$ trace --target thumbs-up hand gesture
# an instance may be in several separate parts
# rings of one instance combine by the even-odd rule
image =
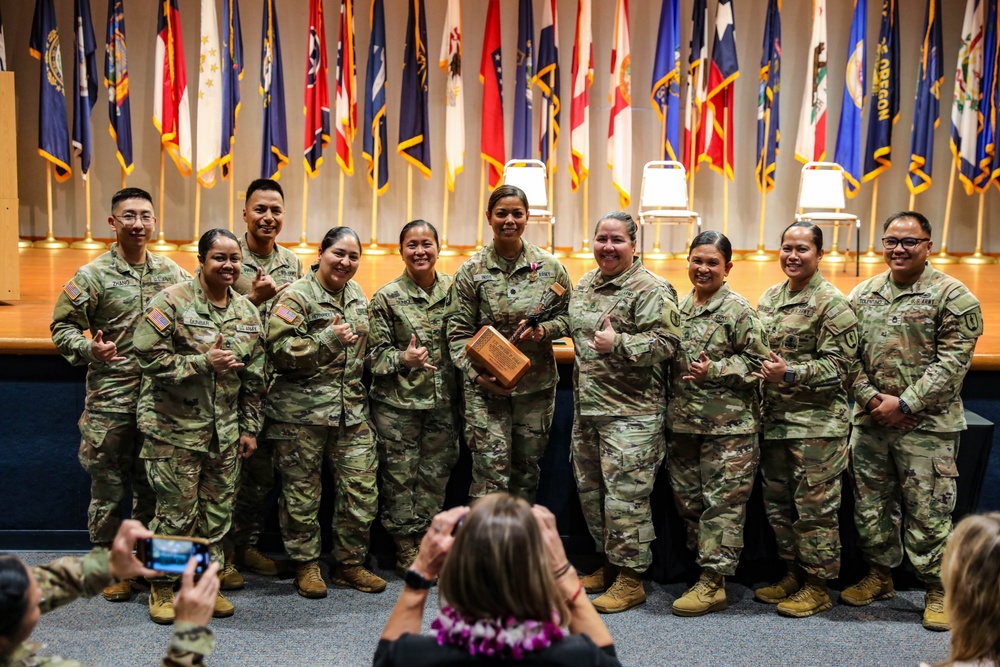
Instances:
[[[411,338],[407,348],[404,352],[404,363],[411,368],[423,368],[429,370],[437,370],[437,367],[427,363],[429,356],[429,352],[425,346],[416,347],[416,334],[411,334]]]
[[[682,379],[698,382],[704,382],[707,378],[710,361],[705,352],[701,351],[698,361],[691,362],[689,369],[689,374],[682,377]]]
[[[208,353],[209,361],[213,369],[217,372],[222,372],[241,368],[245,365],[238,361],[233,351],[221,349],[225,338],[220,334],[214,345],[210,348]]]
[[[595,332],[593,341],[588,341],[587,344],[590,349],[600,354],[607,354],[611,353],[613,348],[616,332],[612,327],[610,315],[606,315],[603,329],[597,330]]]
[[[103,330],[98,330],[91,342],[91,349],[94,356],[99,360],[105,363],[123,361],[127,358],[117,355],[116,341],[105,341],[103,337]]]
[[[342,316],[338,313],[335,317],[331,325],[331,327],[341,344],[346,346],[354,343],[358,338],[357,334],[354,333],[349,322],[341,323]]]

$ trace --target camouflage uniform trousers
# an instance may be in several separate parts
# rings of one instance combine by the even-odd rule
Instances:
[[[272,443],[262,438],[258,438],[258,447],[250,458],[243,461],[237,486],[233,522],[227,541],[236,546],[256,545],[264,527],[268,499],[275,485],[274,452]]]
[[[687,547],[697,555],[696,561],[700,567],[725,576],[734,576],[744,541],[745,506],[751,494],[760,454],[757,434],[719,435],[684,433],[673,433],[668,436],[667,465],[676,506],[687,527]]]
[[[269,421],[265,427],[264,436],[273,443],[276,467],[281,476],[282,492],[279,501],[279,521],[286,552],[294,562],[307,562],[318,559],[321,553],[321,531],[319,523],[319,511],[322,492],[321,475],[324,459],[333,475],[335,490],[332,526],[334,559],[338,564],[352,565],[365,563],[370,543],[369,531],[378,511],[377,475],[378,471],[376,447],[372,430],[367,421],[351,426],[328,427]]]
[[[383,526],[394,537],[420,537],[428,528],[433,517],[443,509],[446,486],[459,456],[458,436],[454,411],[451,407],[423,410],[402,409],[380,401],[372,401],[372,417],[377,434]]]
[[[239,474],[240,462],[237,442],[221,448],[217,436],[213,438],[206,453],[174,446],[148,435],[144,455],[149,482],[156,496],[156,515],[149,527],[154,533],[172,536],[192,536],[210,540],[210,558],[224,568],[225,560],[222,541],[231,527],[236,482]],[[178,575],[171,575],[167,579],[176,579]]]
[[[465,431],[466,441],[472,454],[472,483],[468,494],[475,499],[496,491],[507,491],[530,502],[534,501],[540,474],[539,462],[545,451],[554,414],[555,386],[537,392],[506,397],[489,395],[468,383],[465,390]]]
[[[96,545],[110,546],[114,539],[122,519],[121,504],[128,494],[130,483],[132,492],[132,517],[147,526],[154,519],[155,497],[149,485],[143,461],[139,457],[143,437],[137,428],[135,413],[100,412],[85,410],[79,421],[81,440],[78,457],[83,468],[91,477],[91,497],[88,509],[88,526],[91,542]]]
[[[960,434],[923,431],[906,431],[894,428],[855,426],[850,441],[852,475],[855,485],[855,521],[859,534],[859,545],[869,563],[892,567],[901,564],[904,548],[920,579],[927,583],[937,583],[940,579],[941,562],[947,540],[952,529],[952,512],[955,506],[958,474],[956,463]]]
[[[574,474],[584,515],[599,552],[604,552],[613,564],[630,568],[640,572],[645,571],[652,562],[651,542],[655,539],[651,508],[649,500],[657,473],[665,455],[664,416],[655,414],[623,417],[576,417],[573,424],[571,455]]]
[[[798,563],[807,573],[823,579],[839,577],[841,548],[839,530],[838,511],[841,503],[842,475],[847,466],[847,436],[829,438],[765,439],[762,446],[760,464],[763,480],[763,501],[769,522],[775,533],[779,555],[784,560]]]

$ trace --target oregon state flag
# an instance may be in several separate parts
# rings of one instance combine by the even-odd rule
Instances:
[[[869,117],[863,172],[863,180],[868,181],[876,177],[891,166],[891,149],[892,129],[899,116],[899,44],[897,0],[883,0],[879,41],[876,48],[876,61],[873,73],[872,94]]]
[[[707,95],[704,115],[705,151],[698,159],[708,161],[711,168],[722,174],[725,163],[725,175],[733,181],[733,117],[734,83],[739,76],[739,70],[735,40],[735,26],[732,0],[719,0],[716,18],[716,27],[709,73]]]
[[[757,112],[757,147],[756,178],[758,189],[763,193],[769,192],[774,186],[774,173],[780,138],[779,110],[781,45],[780,0],[768,0],[763,42]]]
[[[663,128],[663,141],[658,152],[662,160],[677,160],[684,154],[679,145],[679,124],[680,102],[679,97],[680,75],[680,21],[679,0],[663,0],[661,10],[653,72],[650,100]]]
[[[323,8],[323,0],[310,0],[310,19],[307,40],[307,51],[304,100],[305,127],[304,146],[304,162],[306,171],[311,177],[315,177],[323,160],[322,151],[330,142],[330,107],[327,80],[328,71],[325,32],[325,16]]]
[[[109,133],[116,143],[118,161],[126,175],[131,173],[134,168],[132,149],[132,139],[130,110],[128,64],[126,48],[126,33],[124,15],[124,0],[111,0],[108,5],[108,12],[104,83],[108,90],[109,114]]]
[[[288,163],[288,145],[282,62],[279,30],[274,0],[265,0],[263,8],[261,65],[260,86],[259,91],[263,99],[263,131],[260,175],[264,178],[278,179],[282,168]]]
[[[940,87],[943,80],[941,14],[940,0],[928,0],[923,42],[919,67],[911,136],[909,174],[907,180],[907,185],[911,193],[915,195],[924,191],[931,186],[934,137],[934,133],[939,124],[940,114]]]
[[[499,0],[489,0],[479,77],[484,86],[483,93],[481,148],[481,158],[489,164],[488,178],[489,188],[494,188],[500,180],[505,162],[505,152],[502,95],[501,38],[499,12]]]
[[[71,177],[69,135],[66,110],[65,88],[59,39],[52,0],[37,0],[34,15],[29,45],[29,53],[40,61],[39,120],[39,134],[38,151],[41,156],[53,164],[56,181],[63,182]]]
[[[842,169],[846,183],[846,195],[852,198],[859,192],[862,175],[862,115],[866,91],[864,80],[867,64],[865,47],[867,27],[867,0],[855,0],[855,8],[848,46],[848,55],[845,74],[844,91],[835,149],[834,160]]]
[[[231,165],[235,140],[236,123],[241,103],[241,94],[240,87],[244,72],[243,47],[238,0],[223,0],[222,69],[222,143],[219,161],[223,179],[228,178],[231,172]]]
[[[388,163],[386,151],[387,138],[386,105],[386,82],[387,78],[386,55],[386,37],[383,4],[382,0],[372,0],[370,15],[371,36],[367,63],[364,118],[363,155],[368,164],[368,182],[381,194],[388,190]],[[377,187],[374,181],[374,168],[376,158],[378,162],[379,171]]]
[[[405,41],[400,102],[400,114],[398,152],[408,163],[415,167],[427,178],[432,177],[428,104],[427,35],[424,5],[424,0],[409,0],[409,9]]]

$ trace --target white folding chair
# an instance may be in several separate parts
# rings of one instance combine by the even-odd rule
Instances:
[[[553,245],[555,217],[548,200],[547,177],[547,167],[541,160],[527,159],[509,160],[504,166],[502,183],[515,186],[523,190],[528,200],[528,223],[548,224],[547,236],[548,240],[546,248],[549,253],[554,251]]]
[[[696,223],[699,230],[701,226],[701,215],[689,209],[688,192],[685,167],[677,161],[650,161],[644,166],[638,214],[640,229],[640,248],[644,248],[644,234],[647,225],[681,224],[689,225],[689,242],[693,236],[690,229],[691,222]]]
[[[860,221],[857,216],[843,211],[846,206],[843,171],[839,164],[830,162],[808,162],[802,167],[798,197],[796,221],[808,220],[819,226],[831,226],[837,231],[841,226],[854,227],[856,232],[856,275],[859,275],[860,258]],[[833,250],[840,253],[835,246]]]

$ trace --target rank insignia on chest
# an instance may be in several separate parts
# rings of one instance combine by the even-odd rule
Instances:
[[[889,325],[898,325],[902,324],[902,319],[898,314],[889,315],[888,322]]]
[[[67,295],[71,301],[76,300],[83,293],[78,287],[72,279],[63,286],[63,290]]]
[[[297,313],[283,305],[279,305],[275,312],[275,315],[290,324],[294,323],[299,316]]]
[[[538,279],[538,273],[536,272],[532,272],[529,277],[530,282],[536,282]]]
[[[157,308],[153,308],[147,315],[147,319],[162,333],[170,324],[170,320],[166,317],[164,313]]]

